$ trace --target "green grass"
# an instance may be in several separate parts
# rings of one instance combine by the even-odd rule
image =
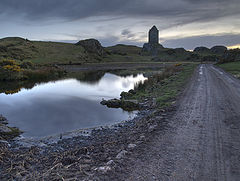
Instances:
[[[151,99],[156,101],[156,104],[157,108],[161,109],[170,106],[175,100],[176,96],[180,93],[187,81],[188,81],[197,65],[198,64],[185,64],[178,67],[172,66],[167,67],[162,73],[155,75],[151,77],[143,84],[138,85],[135,89],[136,90],[136,94],[131,95],[131,94],[125,96],[127,100],[128,99],[135,99],[139,101],[140,102],[145,100],[146,99]]]
[[[130,45],[127,45],[120,44],[113,46],[104,48],[111,53],[115,54],[124,55],[140,54],[142,49],[143,48],[139,47]]]
[[[91,56],[85,51],[83,47],[74,45],[74,44],[69,43],[49,42],[33,41],[29,41],[24,39],[15,37],[16,38],[8,38],[0,39],[0,51],[0,58],[10,58],[18,60],[24,60],[31,61],[34,63],[68,63],[71,61],[72,63],[79,62],[91,62]]]
[[[177,96],[184,86],[187,81],[191,76],[196,66],[196,64],[188,64],[190,65],[185,65],[181,71],[176,74],[174,74],[168,78],[162,81],[164,86],[159,87],[159,92],[160,92],[157,96],[157,103],[161,109],[162,108],[163,108],[170,105],[174,101],[176,96]]]
[[[140,47],[129,45],[118,45],[110,47],[106,47],[105,49],[107,53],[104,56],[100,57],[92,53],[87,52],[82,46],[78,46],[74,44],[70,43],[51,42],[35,41],[30,41],[22,38],[14,37],[0,39],[0,59],[9,58],[24,61],[22,60],[30,61],[34,63],[42,64],[67,63],[75,63],[110,62],[156,62],[171,61],[175,62],[182,61],[197,61],[196,57],[191,57],[192,53],[184,50],[179,49],[175,49],[163,48],[158,53],[157,57],[146,54],[142,55],[142,48]]]
[[[218,66],[228,72],[229,72],[235,76],[235,77],[240,78],[240,61],[236,62],[229,62],[231,63],[218,64]]]
[[[33,45],[37,48],[38,52],[36,55],[37,56],[32,58],[28,60],[30,60],[35,63],[53,63],[58,62],[65,63],[69,63],[70,60],[72,63],[77,62],[87,61],[87,55],[84,51],[84,50],[81,46],[77,46],[73,44],[64,43],[46,42],[33,42]]]

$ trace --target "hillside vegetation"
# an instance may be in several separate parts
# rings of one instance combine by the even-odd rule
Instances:
[[[26,60],[31,61],[35,63],[68,63],[69,61],[74,62],[81,62],[90,61],[89,54],[85,51],[83,47],[68,43],[47,42],[35,41],[31,41],[24,39],[16,37],[12,37],[14,38],[8,38],[0,39],[0,58],[9,58],[19,60]]]
[[[235,77],[240,78],[240,61],[235,61],[237,62],[231,62],[217,65],[220,67],[226,71],[227,71],[234,75]]]
[[[78,44],[53,42],[33,41],[17,37],[11,37],[9,38],[0,39],[0,59],[12,59],[20,61],[30,61],[34,63],[47,64],[68,64],[83,63],[116,62],[177,62],[181,61],[188,62],[195,62],[199,61],[206,62],[226,62],[237,61],[240,56],[239,50],[227,50],[227,48],[223,46],[216,46],[209,49],[205,47],[198,47],[192,52],[186,50],[182,48],[170,49],[172,48],[165,48],[161,45],[154,56],[148,52],[144,52],[142,48],[137,46],[120,44],[109,47],[103,47],[98,40],[92,39],[82,40],[77,43]]]

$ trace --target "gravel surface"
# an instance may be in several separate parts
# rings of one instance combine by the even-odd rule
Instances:
[[[229,74],[219,69],[212,65],[200,65],[194,75],[185,92],[180,100],[175,113],[169,120],[169,126],[164,130],[157,130],[151,140],[143,145],[140,149],[130,155],[120,171],[108,175],[109,180],[123,180],[146,181],[150,180],[179,181],[188,180],[211,181],[219,181],[223,180],[232,181],[237,181],[240,177],[240,85],[240,81]]]

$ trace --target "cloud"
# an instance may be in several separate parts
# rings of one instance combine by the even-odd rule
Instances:
[[[162,43],[165,47],[173,47],[171,48],[183,47],[186,49],[193,49],[196,47],[201,46],[205,46],[209,48],[210,48],[216,45],[223,45],[228,47],[231,46],[238,44],[239,44],[240,40],[240,34],[217,34],[215,35],[206,35],[196,36],[181,38],[166,40]]]
[[[126,29],[125,29],[121,32],[121,36],[122,35],[125,37],[130,38],[128,39],[133,38],[137,35],[136,34],[131,32],[130,30]]]
[[[73,20],[97,16],[110,16],[112,17],[123,16],[139,18],[144,17],[157,17],[161,18],[168,17],[175,19],[178,19],[178,24],[183,24],[195,21],[207,21],[219,18],[221,17],[239,14],[239,3],[235,0],[230,0],[226,1],[222,0],[212,0],[214,1],[200,0],[197,1],[193,0],[147,0],[149,1],[143,0],[89,0],[48,0],[50,1],[42,0],[0,0],[0,12],[4,14],[8,14],[12,16],[16,16],[23,15],[27,20],[37,21],[55,18],[72,21]]]
[[[0,36],[22,36],[35,39],[45,39],[73,41],[88,38],[94,38],[98,39],[106,46],[121,43],[140,45],[147,40],[147,30],[154,24],[160,29],[161,39],[165,37],[164,46],[175,47],[181,46],[185,48],[190,49],[200,44],[209,45],[217,43],[226,44],[231,44],[230,40],[237,44],[238,38],[232,39],[236,35],[230,32],[239,33],[240,23],[236,22],[240,17],[240,5],[239,0],[170,0],[77,0],[0,0],[0,17],[2,29]],[[215,33],[226,33],[222,36],[208,35]],[[181,33],[180,37],[173,39],[173,35],[177,36]],[[62,35],[68,33],[73,35]]]

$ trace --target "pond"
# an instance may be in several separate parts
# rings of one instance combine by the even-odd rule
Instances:
[[[45,83],[37,84],[31,89],[22,88],[14,94],[0,93],[0,113],[9,120],[9,125],[17,127],[24,131],[23,136],[26,137],[41,137],[53,135],[78,129],[90,128],[109,125],[133,118],[136,114],[136,112],[126,112],[121,109],[108,108],[99,103],[103,99],[119,98],[122,91],[127,91],[134,88],[134,85],[147,79],[141,74],[134,76],[133,75],[122,77],[109,73],[105,73],[97,80],[91,81],[87,75],[85,80],[81,79],[81,80],[73,78],[51,82]]]

